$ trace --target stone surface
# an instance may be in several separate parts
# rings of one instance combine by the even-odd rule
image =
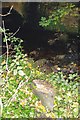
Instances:
[[[33,84],[31,86],[33,93],[38,96],[41,101],[41,102],[43,105],[43,107],[44,105],[46,109],[47,108],[51,111],[53,111],[54,101],[54,91],[53,86],[50,86],[52,85],[48,82],[44,80],[35,79],[34,81],[33,79]]]
[[[36,61],[35,64],[39,69],[40,71],[45,73],[48,74],[52,72],[52,65],[49,60],[45,59],[40,59]]]

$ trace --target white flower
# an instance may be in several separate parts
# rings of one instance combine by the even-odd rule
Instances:
[[[68,91],[67,96],[71,96],[71,92],[69,92]]]
[[[13,69],[15,70],[13,72],[14,76],[17,75],[17,69]]]
[[[19,70],[18,73],[20,76],[24,76],[26,74],[21,70]]]
[[[59,101],[62,100],[62,99],[59,95],[57,98]]]

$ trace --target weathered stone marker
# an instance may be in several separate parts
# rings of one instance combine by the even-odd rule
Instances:
[[[51,111],[53,111],[54,101],[54,90],[50,83],[44,80],[36,79],[34,80],[33,81],[31,87],[34,94],[38,96],[41,101],[41,102],[45,108],[47,108]]]

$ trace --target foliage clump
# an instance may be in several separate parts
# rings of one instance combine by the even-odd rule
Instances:
[[[52,10],[51,11],[48,16],[49,17],[41,17],[41,19],[39,23],[39,25],[46,29],[51,30],[53,30],[59,32],[72,32],[70,31],[78,33],[78,26],[77,22],[78,24],[78,19],[79,15],[78,12],[78,8],[74,6],[76,5],[72,3],[66,3],[68,4],[62,3],[63,4],[59,7],[61,8],[59,8]]]
[[[34,61],[30,61],[28,57],[22,52],[22,45],[21,47],[22,40],[18,38],[11,36],[13,37],[9,37],[12,35],[6,33],[6,35],[4,38],[4,42],[7,42],[6,46],[8,50],[7,51],[8,53],[11,49],[13,50],[11,54],[7,53],[6,52],[7,56],[6,55],[2,55],[2,60],[1,62],[2,70],[0,70],[2,84],[0,84],[1,86],[1,92],[0,96],[2,100],[3,106],[2,117],[5,118],[19,118],[40,117],[43,112],[46,117],[57,118],[61,117],[65,118],[68,117],[73,118],[77,118],[78,116],[78,84],[77,80],[79,80],[80,78],[78,74],[77,73],[73,73],[68,76],[65,81],[65,75],[61,72],[57,71],[59,72],[55,73],[53,72],[47,75],[46,74],[41,72],[36,68],[34,66]],[[46,80],[48,81],[55,87],[56,93],[54,100],[54,107],[52,112],[49,112],[51,111],[45,109],[45,108],[41,103],[37,96],[35,96],[29,86],[35,78]],[[8,46],[9,46],[8,42],[12,42],[11,43],[10,49]],[[1,32],[5,33],[5,30],[1,29]],[[74,82],[72,81],[71,80],[74,79]],[[69,79],[70,81],[68,84]]]
[[[19,38],[14,37],[15,34],[11,33],[8,32],[10,31],[5,30],[5,26],[2,27],[4,28],[0,28],[0,32],[3,33],[3,41],[5,42],[6,46],[6,54],[4,54],[1,56],[0,57],[1,60],[0,73],[1,80],[0,85],[0,100],[2,100],[3,107],[2,112],[2,117],[5,118],[33,118],[37,117],[60,118],[78,118],[78,105],[79,107],[78,99],[79,101],[78,93],[78,89],[80,77],[77,72],[78,71],[66,74],[63,73],[59,67],[57,71],[58,72],[52,72],[48,74],[46,74],[42,72],[40,72],[38,68],[39,67],[35,68],[34,61],[28,58],[23,52],[22,43],[24,41]],[[68,5],[64,8],[63,6],[63,8],[52,11],[52,13],[48,18],[48,20],[46,17],[42,17],[40,23],[39,21],[40,26],[41,26],[47,29],[54,30],[58,31],[58,32],[62,31],[63,32],[67,30],[68,30],[63,22],[65,17],[69,14],[72,16],[77,16],[77,15],[74,11],[74,14],[72,14],[73,7],[75,10],[75,6],[72,4],[66,4]],[[32,82],[35,79],[45,80],[49,82],[50,82],[51,85],[54,86],[55,90],[54,105],[53,111],[50,111],[43,106],[39,98],[34,94],[33,93],[31,88],[29,87]],[[1,108],[1,104],[0,102],[0,106]],[[73,25],[72,28],[74,27]]]

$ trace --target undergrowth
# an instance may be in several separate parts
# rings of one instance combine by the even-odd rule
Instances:
[[[1,86],[0,93],[0,98],[2,101],[3,106],[2,113],[2,118],[30,118],[41,117],[39,116],[43,113],[45,113],[46,116],[50,118],[78,118],[78,105],[79,107],[78,98],[78,82],[80,78],[77,72],[69,75],[65,81],[65,74],[64,76],[62,72],[53,73],[55,72],[53,72],[47,75],[46,74],[39,71],[37,67],[36,69],[34,66],[34,61],[29,59],[22,51],[22,48],[21,43],[24,42],[20,39],[13,36],[13,34],[10,34],[5,31],[6,30],[1,28],[1,33],[2,31],[4,35],[4,39],[3,39],[6,44],[7,51],[6,55],[3,55],[0,57],[1,59],[0,75],[1,79],[0,88]],[[28,85],[31,84],[34,79],[41,79],[48,81],[54,86],[55,90],[54,107],[52,112],[49,112],[51,111],[45,109],[45,108],[41,103],[39,99],[36,95],[34,95],[31,89]],[[10,46],[8,43],[8,42],[10,42]],[[74,81],[71,80],[74,79]],[[6,36],[5,34],[6,32]],[[11,48],[12,46],[12,50]]]

